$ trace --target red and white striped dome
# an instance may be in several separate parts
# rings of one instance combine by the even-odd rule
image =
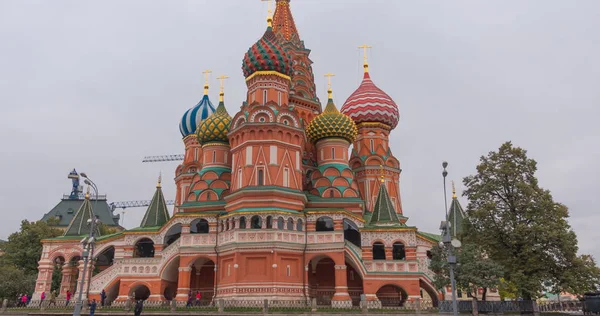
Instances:
[[[355,92],[353,92],[343,105],[341,109],[341,113],[345,114],[354,120],[358,124],[365,122],[380,123],[387,125],[392,129],[397,126],[399,119],[399,114],[398,107],[392,98],[374,84],[370,77],[369,73],[365,72],[362,82]]]

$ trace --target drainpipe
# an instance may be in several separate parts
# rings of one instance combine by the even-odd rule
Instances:
[[[219,228],[219,220],[220,216],[218,214],[216,217],[216,227],[217,225],[216,232],[216,238],[214,250],[216,254],[216,258],[214,276],[215,281],[214,285],[213,304],[217,304],[215,300],[217,296],[218,286],[218,271],[219,255],[218,248]]]
[[[308,299],[306,291],[306,284],[307,282],[306,277],[307,273],[306,268],[306,258],[307,242],[308,226],[306,213],[304,213],[304,223],[306,226],[304,230],[305,232],[305,239],[303,253],[303,268],[302,266],[303,272],[303,295],[305,299],[306,303]]]

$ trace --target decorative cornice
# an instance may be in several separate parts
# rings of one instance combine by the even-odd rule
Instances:
[[[291,81],[291,77],[280,73],[276,71],[271,71],[259,71],[255,72],[251,75],[246,78],[246,82],[247,82],[255,77],[259,75],[272,75],[280,77]]]
[[[417,231],[417,227],[386,227],[384,228],[364,228],[360,229],[360,232],[394,232]]]
[[[365,128],[379,128],[383,129],[387,131],[391,131],[392,127],[388,125],[383,123],[375,122],[363,122],[357,124],[357,128],[360,129],[364,127]]]
[[[312,210],[304,212],[308,215],[315,214],[337,214],[342,213],[347,216],[352,218],[362,223],[365,223],[365,220],[361,217],[350,212],[344,209],[332,209],[328,210]]]

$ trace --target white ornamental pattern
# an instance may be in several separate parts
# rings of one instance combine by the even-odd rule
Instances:
[[[364,246],[371,245],[376,241],[383,241],[386,247],[392,247],[394,242],[398,241],[403,242],[406,246],[413,247],[417,245],[417,240],[415,231],[408,231],[406,232],[361,232],[361,244]]]

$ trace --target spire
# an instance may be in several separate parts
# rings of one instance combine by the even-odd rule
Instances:
[[[220,87],[219,100],[219,104],[224,102],[224,80],[230,77],[223,75],[219,77],[216,78],[220,81]]]
[[[63,236],[82,236],[90,234],[90,226],[88,222],[93,217],[93,213],[92,206],[90,202],[89,186],[83,202],[73,218]],[[99,236],[98,231],[96,231],[96,236]]]
[[[287,41],[291,40],[294,36],[299,40],[299,35],[292,15],[289,2],[291,0],[276,0],[276,7],[275,12],[273,16],[273,29],[276,34],[281,34]]]
[[[159,180],[156,189],[155,193],[148,208],[147,209],[145,214],[139,227],[159,227],[164,225],[170,218],[169,214],[164,197],[162,192],[161,183],[161,178],[159,175]]]
[[[457,199],[455,187],[453,181],[452,183],[453,195],[451,204],[449,210],[448,220],[450,221],[451,225],[451,236],[456,237],[463,232],[463,222],[467,215],[463,209],[458,199]]]
[[[368,67],[367,50],[368,49],[373,47],[371,46],[369,46],[365,44],[364,45],[357,47],[363,49],[363,55],[364,53],[363,60],[363,65],[365,74],[367,74],[369,72]]]
[[[331,77],[335,76],[335,74],[329,73],[328,73],[323,76],[327,77],[328,83],[328,91],[327,89],[328,96],[328,100],[333,100],[332,95],[331,81]]]
[[[397,215],[392,202],[387,191],[386,186],[382,183],[380,186],[379,192],[377,197],[375,206],[372,213],[369,223],[370,226],[404,226],[399,220],[398,215]]]
[[[268,12],[267,17],[267,21],[268,27],[272,27],[273,17],[273,16],[271,8],[271,4],[273,0],[260,0],[263,2],[267,2],[267,8]]]
[[[209,76],[212,71],[210,70],[204,70],[203,73],[205,77],[204,94],[204,95],[208,95],[209,83]]]

